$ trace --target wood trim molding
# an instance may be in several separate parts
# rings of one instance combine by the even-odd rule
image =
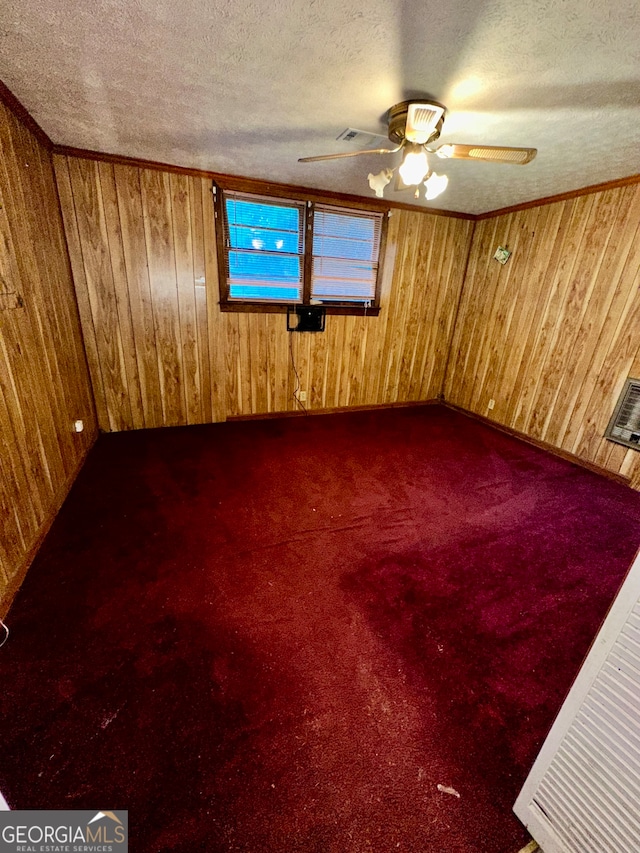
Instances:
[[[262,302],[237,302],[216,302],[221,313],[280,314],[287,315],[289,308],[301,307],[303,303],[277,304]],[[346,315],[369,317],[377,317],[380,313],[380,306],[367,308],[361,307],[356,304],[352,306],[323,305],[327,316],[333,315],[337,316]]]
[[[53,153],[71,157],[130,166],[210,179],[225,188],[251,193],[293,198],[297,197],[320,203],[337,202],[346,205],[374,210],[386,211],[391,208],[474,221],[477,215],[454,211],[450,211],[386,200],[371,199],[351,194],[320,190],[299,185],[293,185],[179,166],[171,164],[76,148],[60,145],[53,145]]]
[[[0,100],[34,135],[38,140],[48,151],[52,151],[54,147],[53,142],[18,99],[13,94],[4,83],[0,80]]]
[[[384,200],[372,199],[346,194],[325,192],[303,187],[272,182],[265,182],[238,176],[224,175],[219,175],[213,179],[220,190],[261,196],[267,199],[278,198],[302,202],[308,201],[319,204],[333,203],[340,207],[346,207],[374,212],[388,213],[390,203]],[[212,177],[213,173],[204,172],[199,175],[206,179]]]
[[[342,413],[422,406],[441,405],[480,422],[499,431],[532,445],[564,460],[626,486],[631,487],[630,478],[603,468],[562,449],[540,440],[530,437],[525,434],[478,414],[468,411],[463,408],[447,402],[443,397],[419,401],[409,401],[348,407],[337,407],[321,409],[313,409],[233,416],[226,418],[229,422],[267,419],[287,417],[300,417]]]
[[[631,481],[629,477],[616,473],[597,465],[574,454],[564,450],[544,441],[534,438],[482,415],[470,411],[443,400],[442,404],[451,409],[511,436],[545,451],[564,460],[626,486],[631,486]]]
[[[399,209],[473,221],[478,221],[603,191],[640,183],[640,174],[584,187],[579,189],[477,214],[452,211],[393,201],[370,199],[350,194],[319,190],[299,185],[293,185],[219,173],[160,162],[55,144],[22,104],[2,81],[0,81],[0,100],[11,110],[48,150],[55,154],[192,176],[209,178],[225,186],[250,192],[278,196],[297,194],[316,202],[330,201],[377,210]]]
[[[475,215],[476,221],[492,218],[535,207],[546,205],[573,199],[582,196],[636,184],[640,183],[640,173],[623,178],[589,186],[560,194],[554,195]]]
[[[398,209],[472,221],[478,221],[599,192],[640,183],[640,174],[597,184],[487,212],[476,214],[432,208],[389,200],[379,200],[350,194],[319,190],[313,188],[209,171],[83,149],[53,144],[53,153],[79,158],[207,178],[211,179],[225,188],[252,193],[284,197],[297,197],[320,203],[330,201],[373,210]]]
[[[427,406],[443,404],[442,400],[435,398],[425,400],[418,400],[356,406],[336,407],[317,409],[308,409],[292,411],[286,411],[230,416],[225,420],[230,422],[260,420],[295,417],[315,416],[332,414],[373,411],[388,409]]]

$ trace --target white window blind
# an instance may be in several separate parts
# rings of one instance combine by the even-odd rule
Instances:
[[[326,302],[372,303],[375,299],[383,218],[384,213],[351,211],[323,205],[316,205],[314,210],[313,233],[313,249],[311,299]]]
[[[304,202],[283,201],[235,192],[226,191],[224,195],[224,237],[225,267],[228,272],[228,296],[230,300],[247,300],[285,302],[300,302],[302,297],[304,258]]]

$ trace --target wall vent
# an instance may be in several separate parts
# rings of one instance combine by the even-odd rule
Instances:
[[[633,379],[629,378],[626,382],[619,399],[612,417],[605,432],[605,437],[617,443],[639,450],[640,446],[640,379]]]
[[[392,144],[386,135],[378,134],[351,128],[347,128],[336,137],[337,141],[341,141],[349,143],[352,147],[363,150],[370,149],[387,148],[392,149]]]

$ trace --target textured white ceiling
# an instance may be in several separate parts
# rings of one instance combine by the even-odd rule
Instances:
[[[640,5],[637,0],[365,0],[105,0],[0,0],[0,77],[56,143],[233,174],[370,196],[366,175],[389,164],[391,155],[300,165],[297,157],[354,149],[335,139],[347,126],[384,133],[383,115],[392,104],[411,96],[429,94],[449,107],[440,141],[537,147],[537,159],[525,166],[438,160],[434,168],[449,175],[448,191],[427,206],[477,213],[640,173]],[[411,193],[390,193],[388,197],[414,204]]]

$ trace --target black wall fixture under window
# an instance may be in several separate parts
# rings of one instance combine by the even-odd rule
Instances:
[[[216,227],[220,275],[220,303],[223,310],[254,311],[285,311],[293,305],[323,305],[329,313],[378,314],[380,301],[379,273],[383,258],[386,233],[387,212],[254,194],[222,188],[214,184]]]

